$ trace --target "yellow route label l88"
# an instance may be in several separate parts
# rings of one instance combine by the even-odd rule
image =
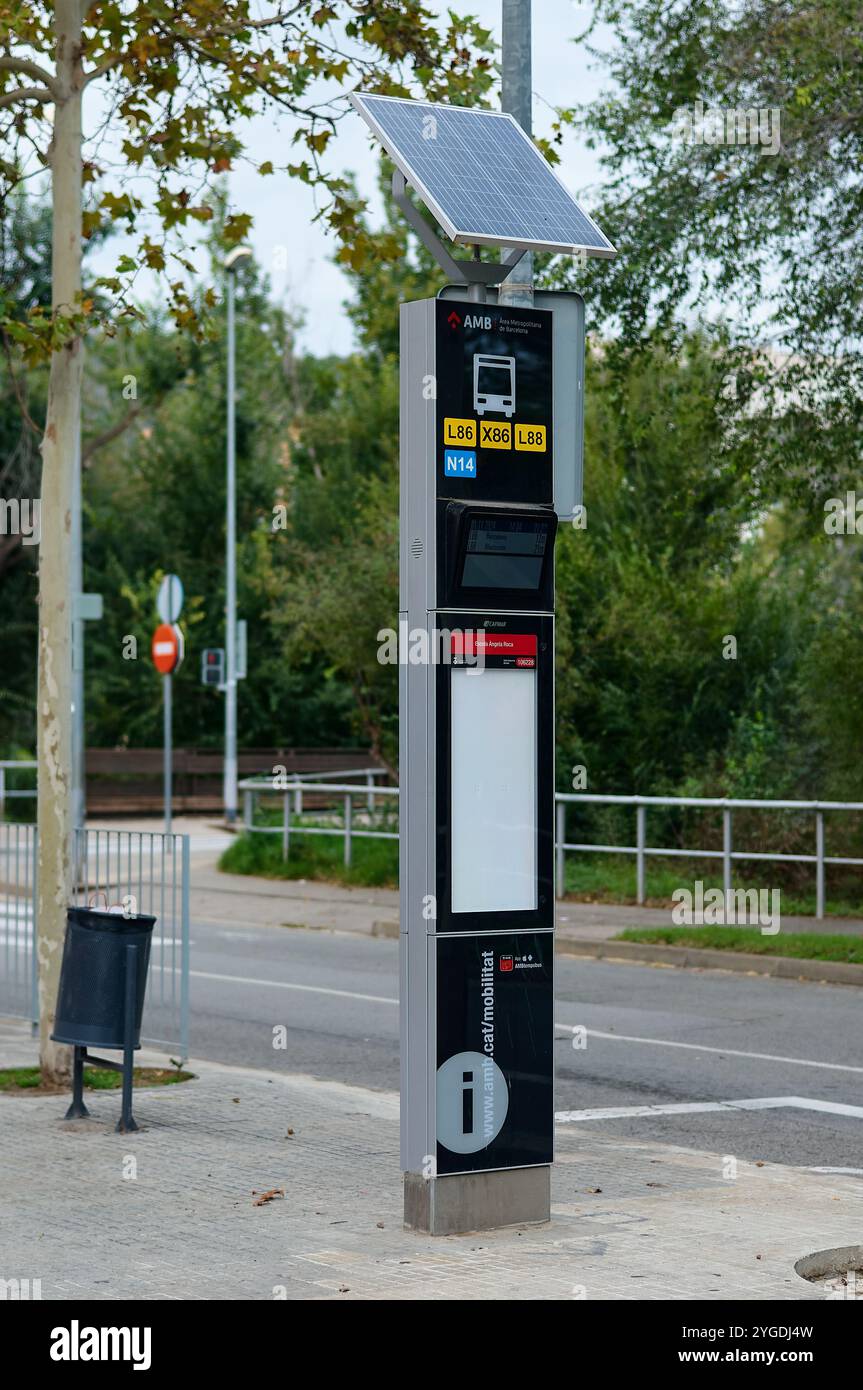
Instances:
[[[516,423],[515,428],[515,451],[525,451],[546,452],[546,426],[542,425]]]

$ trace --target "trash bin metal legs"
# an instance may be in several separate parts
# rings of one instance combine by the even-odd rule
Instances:
[[[121,1118],[116,1127],[117,1132],[124,1133],[138,1130],[138,1126],[132,1114],[132,1098],[134,1063],[138,947],[134,945],[127,945],[125,955],[125,1004],[124,1029],[123,1073]]]
[[[89,1117],[90,1113],[84,1104],[83,1095],[83,1077],[86,1048],[75,1045],[73,1050],[72,1101],[65,1115],[66,1120]]]

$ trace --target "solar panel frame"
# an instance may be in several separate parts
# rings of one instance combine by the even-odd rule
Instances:
[[[432,213],[450,240],[457,244],[502,247],[516,247],[532,250],[571,254],[583,253],[591,257],[610,258],[617,254],[616,249],[590,216],[581,206],[520,125],[507,113],[363,93],[353,92],[350,97],[352,103],[409,183]],[[457,112],[506,123],[530,151],[531,161],[538,161],[544,177],[550,177],[562,192],[580,218],[586,222],[597,238],[597,243],[542,239],[472,230],[458,226],[444,208],[425,178],[420,175],[400,148],[396,140],[374,115],[377,103],[392,103],[417,109],[431,114],[442,112],[448,115]]]

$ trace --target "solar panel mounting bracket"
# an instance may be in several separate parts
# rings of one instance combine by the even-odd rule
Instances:
[[[407,196],[407,183],[404,175],[399,169],[395,169],[392,176],[392,194],[395,202],[423,243],[435,258],[450,280],[476,288],[497,285],[505,279],[526,252],[527,247],[513,248],[500,262],[483,262],[479,260],[461,259],[454,257]]]

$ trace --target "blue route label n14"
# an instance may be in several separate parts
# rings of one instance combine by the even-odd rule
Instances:
[[[469,479],[475,479],[477,475],[476,451],[468,450],[446,449],[444,453],[444,477],[455,477]]]

